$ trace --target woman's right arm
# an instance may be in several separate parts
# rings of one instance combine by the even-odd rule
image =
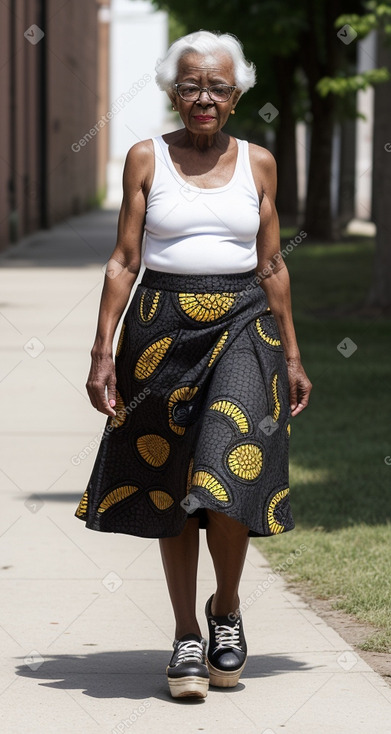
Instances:
[[[146,142],[141,141],[130,148],[126,158],[123,175],[123,198],[118,220],[117,239],[116,245],[108,262],[101,296],[95,340],[91,352],[91,365],[86,387],[91,403],[97,410],[110,416],[115,416],[114,406],[116,398],[116,379],[112,348],[114,334],[122,314],[128,302],[132,288],[140,270],[141,262],[141,250],[144,228],[146,205],[146,182],[150,180],[153,161],[152,150]],[[105,392],[107,386],[107,399]]]

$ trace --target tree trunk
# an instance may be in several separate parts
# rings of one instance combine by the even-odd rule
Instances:
[[[308,28],[301,41],[301,57],[302,65],[308,81],[308,91],[311,104],[312,120],[311,145],[307,187],[306,210],[302,227],[312,239],[334,240],[339,234],[331,213],[331,164],[334,120],[334,97],[331,93],[322,98],[316,90],[317,81],[324,76],[335,76],[338,59],[341,50],[337,43],[334,22],[340,11],[338,0],[327,0],[319,6],[311,1],[307,0],[306,9]]]
[[[308,176],[305,219],[301,228],[305,230],[311,238],[316,239],[333,240],[338,235],[333,226],[331,211],[331,193],[330,189],[332,144],[333,138],[333,101],[329,95],[325,98],[313,99],[312,109],[313,113],[309,170]]]
[[[339,227],[344,228],[355,215],[355,165],[356,127],[356,120],[347,119],[342,122],[341,127],[340,167],[338,200],[338,211]]]
[[[381,309],[385,312],[391,308],[391,149],[391,132],[390,128],[391,112],[391,81],[376,85],[375,90],[373,161],[373,188],[374,218],[377,228],[375,258],[372,285],[369,292],[367,300],[368,305]],[[385,35],[383,31],[378,31],[377,38],[377,68],[384,66],[391,69],[391,46],[385,44]]]
[[[297,225],[298,197],[296,147],[296,122],[293,112],[292,98],[294,90],[294,77],[297,61],[295,57],[275,57],[273,65],[276,71],[277,86],[280,100],[279,111],[279,124],[276,131],[275,154],[277,163],[278,179],[276,205],[280,217],[293,224]]]

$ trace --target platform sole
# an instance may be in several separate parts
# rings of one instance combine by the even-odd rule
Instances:
[[[195,697],[204,698],[207,696],[209,685],[209,678],[204,678],[197,676],[188,676],[180,678],[170,678],[167,674],[167,677],[171,695],[175,698],[188,696]]]
[[[236,670],[230,671],[229,670],[225,671],[215,668],[207,658],[207,665],[209,672],[210,677],[209,681],[211,685],[222,687],[232,687],[236,686],[239,680],[241,674],[245,666],[247,660],[247,656],[241,667]]]

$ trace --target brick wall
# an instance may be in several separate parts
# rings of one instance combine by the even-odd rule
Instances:
[[[104,187],[107,156],[107,132],[103,130],[75,152],[71,147],[91,130],[108,104],[108,34],[106,25],[98,23],[98,7],[103,0],[15,0],[11,8],[0,2],[0,91],[2,102],[0,113],[1,126],[0,151],[0,249],[37,229],[49,227],[70,215],[77,214],[90,208]],[[28,38],[24,35],[31,26],[38,26],[28,32]],[[44,36],[38,41],[42,29]]]

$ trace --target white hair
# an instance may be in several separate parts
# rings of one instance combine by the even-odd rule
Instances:
[[[179,60],[185,55],[192,52],[204,55],[215,52],[226,53],[233,59],[235,82],[242,95],[256,84],[256,69],[254,64],[246,59],[243,53],[243,47],[240,41],[234,34],[228,33],[213,32],[202,30],[186,35],[178,39],[171,44],[164,58],[158,60],[155,67],[156,75],[155,80],[160,89],[168,93],[172,90],[177,78]]]

